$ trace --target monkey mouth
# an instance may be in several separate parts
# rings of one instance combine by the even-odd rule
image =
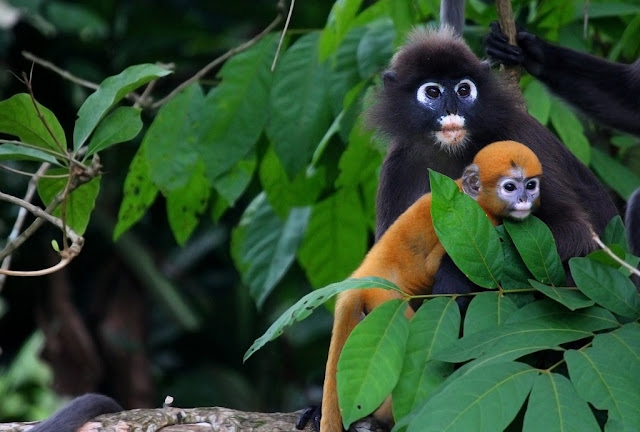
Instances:
[[[467,137],[467,132],[465,126],[465,118],[454,113],[440,118],[439,121],[441,127],[440,130],[435,132],[435,138],[439,145],[446,150],[453,151],[463,146]]]

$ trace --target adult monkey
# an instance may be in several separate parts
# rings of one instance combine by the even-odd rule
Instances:
[[[510,45],[497,24],[492,22],[489,35],[485,38],[485,51],[491,58],[508,65],[522,65],[528,72],[546,85],[551,91],[599,122],[625,132],[640,136],[640,58],[630,64],[611,62],[589,54],[576,51],[549,43],[526,31],[519,31],[516,36],[517,46]],[[640,188],[629,198],[625,217],[631,250],[636,255],[640,255]]]

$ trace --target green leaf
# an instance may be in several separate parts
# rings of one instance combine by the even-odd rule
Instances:
[[[512,351],[535,349],[537,351],[556,347],[560,344],[593,336],[593,332],[618,326],[617,321],[610,313],[600,308],[593,307],[572,312],[552,301],[537,301],[511,313],[506,323],[502,326],[486,329],[466,335],[448,348],[435,354],[435,359],[450,362],[461,362],[487,355],[495,355]]]
[[[305,206],[314,204],[323,190],[326,184],[326,175],[324,167],[312,171],[304,170],[297,174],[293,179],[289,179],[275,152],[270,147],[263,156],[259,170],[259,174],[262,185],[274,209],[280,216],[285,217],[291,208]]]
[[[409,323],[405,315],[407,303],[398,299],[386,302],[373,310],[357,325],[348,338],[340,355],[337,368],[337,392],[345,429],[348,429],[353,422],[373,412],[385,399],[397,383],[402,365],[406,346],[409,335]]]
[[[363,0],[339,0],[334,3],[328,18],[327,23],[322,32],[319,43],[319,57],[322,61],[332,54],[340,44],[350,28],[354,19],[358,12]]]
[[[551,99],[545,86],[539,80],[532,80],[526,88],[523,93],[529,113],[532,116],[538,120],[541,124],[546,125],[549,119],[551,107]]]
[[[550,230],[541,220],[534,216],[531,216],[521,221],[504,220],[504,226],[529,270],[534,276],[539,281],[546,284],[552,284],[558,286],[564,285],[565,281],[565,272],[560,258],[557,252],[555,241]]]
[[[615,244],[619,245],[623,247],[624,251],[629,252],[629,247],[627,239],[627,236],[624,224],[620,215],[617,215],[611,219],[605,228],[601,239],[606,245],[610,246]]]
[[[550,115],[551,123],[557,132],[561,140],[581,162],[588,165],[591,159],[592,150],[588,140],[584,134],[584,128],[576,116],[568,107],[561,103],[556,101],[552,101]]]
[[[96,199],[100,188],[100,177],[96,177],[87,183],[83,184],[69,194],[65,201],[53,211],[53,215],[64,220],[67,226],[74,230],[78,235],[83,235],[88,225],[90,216],[95,204]],[[44,177],[39,180],[37,186],[38,193],[46,207],[53,201],[55,197],[65,189],[69,178],[65,177],[57,178]],[[53,176],[68,174],[68,170],[64,169],[53,169],[46,173]]]
[[[542,373],[536,377],[529,397],[528,406],[524,419],[523,432],[536,431],[590,432],[597,432],[601,430],[587,403],[579,397],[569,380],[562,375],[554,373]]]
[[[476,332],[494,328],[503,324],[518,308],[511,298],[498,292],[485,292],[476,295],[469,305],[465,318],[464,327],[464,335],[466,336]]]
[[[155,200],[158,190],[149,177],[149,172],[145,153],[147,148],[141,145],[131,162],[123,187],[123,197],[118,214],[118,218],[113,235],[114,242],[126,231],[141,219],[146,213]]]
[[[325,287],[316,290],[306,295],[293,305],[275,321],[261,337],[255,340],[251,347],[246,352],[242,360],[245,361],[258,350],[268,342],[275,339],[282,334],[284,328],[304,319],[310,315],[317,307],[323,304],[337,294],[350,289],[364,289],[375,288],[392,289],[398,292],[403,292],[394,284],[381,278],[371,277],[370,278],[350,279],[334,283]]]
[[[181,188],[173,190],[168,193],[166,202],[168,221],[175,239],[180,246],[184,245],[198,225],[199,221],[207,206],[211,189],[209,184],[204,174],[204,164],[200,161],[194,168],[191,173],[187,178],[187,183]]]
[[[316,31],[302,37],[284,54],[275,73],[270,99],[270,109],[271,117],[266,129],[267,135],[287,174],[291,178],[298,174],[310,161],[314,151],[332,122],[328,90],[327,77],[329,73],[327,64],[319,64],[317,50],[319,35]]]
[[[107,78],[102,82],[97,90],[87,98],[78,111],[78,118],[75,125],[73,140],[74,144],[74,151],[77,151],[86,141],[89,136],[110,108],[117,103],[129,93],[141,86],[155,79],[167,75],[172,72],[158,66],[151,64],[141,64],[128,67],[118,75],[112,76]]]
[[[556,322],[562,322],[572,328],[592,332],[618,327],[619,325],[618,321],[612,313],[601,307],[597,306],[593,306],[574,311],[567,310],[565,307],[549,299],[542,299],[525,305],[509,317],[507,324],[534,320],[535,321],[544,321],[552,325]]]
[[[240,250],[240,258],[243,263],[240,268],[246,268],[242,275],[243,282],[249,286],[250,292],[258,307],[262,306],[267,297],[286,272],[295,259],[296,253],[309,220],[310,208],[306,207],[293,209],[284,222],[273,210],[265,198],[252,214],[247,226],[247,232]]]
[[[609,186],[624,199],[627,200],[631,195],[640,185],[640,176],[616,160],[596,148],[592,148],[592,168],[605,182]]]
[[[224,64],[218,76],[222,82],[210,91],[205,100],[198,118],[201,123],[199,149],[206,168],[206,175],[212,182],[222,174],[227,172],[253,150],[267,122],[269,97],[273,76],[270,69],[277,47],[278,35],[272,34],[244,52],[234,56]]]
[[[379,73],[388,63],[393,53],[394,48],[393,43],[395,35],[395,29],[393,21],[390,18],[386,17],[367,25],[367,30],[361,39],[357,49],[358,69],[361,78],[369,78]]]
[[[640,328],[637,323],[630,323],[611,333],[598,335],[594,338],[592,347],[582,350],[568,350],[565,355],[571,381],[578,394],[596,408],[600,410],[608,410],[608,420],[605,430],[617,430],[634,431],[640,429]]]
[[[392,393],[393,411],[395,418],[402,418],[414,409],[432,393],[435,388],[443,382],[445,378],[453,372],[453,365],[431,359],[432,354],[452,344],[458,337],[460,326],[460,315],[459,308],[456,302],[450,298],[436,298],[423,303],[409,323],[409,335],[401,373],[397,384]]]
[[[227,206],[233,206],[238,198],[243,194],[251,181],[257,165],[257,158],[255,152],[250,152],[244,159],[240,161],[226,173],[215,179],[214,188],[226,202]]]
[[[538,373],[536,370],[525,364],[514,362],[507,363],[492,363],[481,366],[452,382],[439,393],[422,406],[415,414],[408,428],[408,432],[441,432],[446,430],[471,431],[493,431],[505,429],[517,414],[526,398]]]
[[[615,313],[630,318],[637,319],[640,315],[640,301],[635,286],[631,280],[617,270],[595,261],[585,258],[570,258],[569,263],[571,273],[579,289],[587,296],[602,306]]]
[[[32,148],[16,144],[5,143],[7,144],[0,144],[0,160],[31,160],[35,161],[48,162],[55,165],[60,165],[60,162],[53,156],[48,153]]]
[[[140,116],[141,110],[137,108],[127,107],[119,107],[101,121],[97,127],[88,146],[87,157],[95,153],[103,150],[113,145],[131,140],[136,137],[142,128],[143,124]]]
[[[332,196],[314,206],[308,228],[298,255],[299,260],[313,286],[323,286],[333,281],[345,278],[356,269],[364,257],[367,246],[367,226],[358,194],[355,189],[342,189]]]
[[[356,186],[369,181],[373,176],[377,185],[378,172],[382,162],[383,155],[371,145],[372,131],[365,131],[361,121],[358,121],[350,133],[349,140],[347,147],[340,157],[339,164],[339,174],[335,184],[336,188]]]
[[[329,92],[331,99],[331,104],[334,116],[336,116],[344,109],[344,98],[348,91],[358,84],[360,80],[360,75],[358,69],[357,49],[361,39],[367,29],[364,27],[359,27],[351,30],[345,37],[334,56],[329,61],[331,72],[328,80]]]
[[[566,288],[562,287],[548,286],[531,279],[529,281],[534,288],[555,301],[563,305],[569,309],[574,310],[591,306],[596,302],[588,298],[583,294],[573,288]]]
[[[471,281],[485,288],[496,288],[502,275],[503,259],[502,248],[497,232],[484,212],[473,199],[461,192],[455,182],[447,177],[430,170],[430,182],[432,189],[432,205],[431,210],[434,228],[437,235],[443,246],[454,262]]]
[[[53,150],[58,153],[64,153],[67,148],[65,134],[60,124],[54,114],[48,109],[42,105],[36,102],[38,110],[34,107],[34,102],[28,94],[22,93],[13,96],[6,100],[0,102],[0,132],[18,137],[24,143],[44,149]],[[41,113],[51,132],[47,128],[38,115],[38,111]]]
[[[199,157],[199,153],[197,149],[198,134],[204,98],[201,88],[195,84],[188,87],[162,107],[158,112],[143,139],[142,146],[146,148],[146,158],[148,166],[148,174],[155,185],[166,194],[172,191],[181,190],[185,187],[197,165]]]
[[[523,289],[530,288],[528,281],[533,277],[518,252],[512,240],[506,231],[503,224],[496,227],[502,242],[502,248],[505,262],[510,264],[504,266],[503,273],[500,283],[504,290]]]

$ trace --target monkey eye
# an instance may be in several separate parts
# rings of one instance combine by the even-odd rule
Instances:
[[[455,90],[458,96],[462,98],[470,98],[473,100],[475,100],[477,96],[477,90],[475,85],[472,81],[468,79],[463,79],[455,86]]]
[[[416,96],[418,101],[423,104],[430,104],[429,100],[437,99],[441,96],[443,92],[443,88],[440,84],[433,82],[428,82],[421,85],[418,89]]]
[[[525,186],[527,190],[535,190],[538,186],[538,182],[535,180],[529,180],[531,181],[527,182],[526,186]]]
[[[504,190],[511,192],[515,191],[517,188],[517,186],[512,182],[508,182],[503,185]]]
[[[436,86],[430,86],[425,89],[425,92],[428,97],[429,97],[433,99],[437,98],[441,93],[440,89]]]

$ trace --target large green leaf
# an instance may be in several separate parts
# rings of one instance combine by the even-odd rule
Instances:
[[[258,350],[268,342],[275,339],[282,334],[283,330],[297,321],[301,321],[307,317],[319,306],[323,304],[337,294],[350,289],[362,289],[375,288],[392,289],[399,292],[403,292],[394,284],[381,278],[373,277],[368,278],[354,279],[349,279],[329,285],[323,288],[317,289],[306,295],[293,305],[275,321],[263,335],[254,341],[252,345],[246,352],[242,360],[245,361]]]
[[[616,244],[622,246],[625,251],[629,253],[629,248],[627,236],[624,224],[620,215],[614,216],[604,229],[601,240],[608,246]]]
[[[569,380],[562,375],[551,373],[542,373],[536,377],[529,397],[528,406],[524,419],[523,432],[546,431],[581,432],[600,432],[600,429],[587,403],[579,397]]]
[[[533,320],[538,321],[544,321],[553,325],[554,322],[563,322],[571,328],[594,332],[612,328],[619,326],[619,322],[612,313],[601,307],[597,306],[591,306],[580,310],[572,311],[568,310],[564,306],[549,299],[542,299],[528,304],[519,309],[508,318],[507,323],[508,324]]]
[[[555,241],[551,232],[547,226],[539,219],[534,216],[531,216],[521,221],[504,220],[504,226],[516,247],[527,267],[537,280],[543,283],[558,286],[564,285],[565,281],[565,272],[560,258],[557,252]]]
[[[355,17],[359,10],[363,0],[339,0],[334,3],[328,18],[327,23],[324,28],[321,35],[319,45],[319,57],[323,60],[333,53],[338,47],[350,28]]]
[[[201,112],[198,117],[201,126],[199,147],[201,156],[205,163],[207,177],[213,182],[219,176],[228,171],[254,148],[266,124],[268,113],[269,95],[273,77],[270,69],[277,47],[277,35],[273,33],[246,51],[233,57],[225,63],[218,76],[222,81],[209,92],[203,104]]]
[[[495,229],[484,212],[473,199],[461,192],[455,182],[447,177],[430,170],[430,182],[432,190],[432,200],[431,213],[436,234],[447,252],[455,263],[471,281],[483,287],[490,288],[496,288],[501,277],[504,258],[499,237]]]
[[[344,426],[347,430],[353,422],[373,412],[391,392],[399,377],[409,333],[409,323],[405,315],[407,303],[399,299],[389,301],[374,309],[352,332],[346,342],[340,355],[337,370],[337,391]]]
[[[113,145],[131,140],[136,137],[142,128],[143,124],[140,116],[141,112],[140,109],[129,107],[119,107],[102,120],[97,127],[88,146],[87,156],[103,150]]]
[[[597,303],[617,314],[627,317],[637,319],[640,315],[640,300],[635,286],[631,280],[616,269],[610,267],[590,259],[577,257],[570,259],[569,264],[572,275],[580,291]]]
[[[86,141],[89,136],[110,108],[116,104],[129,93],[141,86],[155,79],[165,76],[171,72],[168,70],[152,64],[141,64],[128,67],[118,75],[106,78],[95,92],[88,97],[79,109],[73,137],[74,146],[72,146],[76,152]]]
[[[314,204],[323,190],[326,184],[326,170],[322,167],[312,171],[304,170],[297,174],[294,178],[290,179],[287,175],[275,152],[270,147],[263,156],[259,170],[259,174],[262,185],[274,209],[280,216],[285,217],[291,208],[305,206]]]
[[[306,272],[313,286],[322,286],[341,278],[345,278],[355,270],[365,255],[367,244],[367,225],[357,191],[353,189],[343,189],[313,207],[311,219],[301,247],[298,254],[299,259]]]
[[[336,187],[345,187],[356,186],[369,181],[373,177],[377,184],[378,173],[383,157],[382,153],[374,148],[371,143],[372,137],[372,133],[363,129],[364,127],[361,122],[357,122],[349,135],[349,142],[347,148],[342,154],[339,161],[339,174],[335,183]]]
[[[585,164],[589,164],[591,157],[591,147],[588,140],[584,134],[584,128],[574,113],[565,105],[557,101],[552,101],[550,115],[551,123],[556,130],[561,140],[571,151],[577,158]]]
[[[598,335],[594,338],[592,347],[582,350],[570,350],[565,353],[565,358],[573,386],[581,397],[600,410],[608,410],[609,419],[605,430],[635,431],[640,429],[640,326],[636,323],[631,323],[611,333]]]
[[[158,190],[149,177],[149,171],[145,153],[146,149],[144,145],[140,147],[132,160],[123,187],[123,197],[118,214],[118,219],[113,234],[113,240],[115,241],[126,231],[141,219],[146,213],[148,209],[155,200]]]
[[[628,199],[631,195],[640,185],[640,176],[616,160],[596,148],[592,148],[592,166],[595,172],[612,188],[624,199]]]
[[[503,273],[500,283],[501,287],[505,290],[522,289],[526,289],[530,287],[528,280],[533,277],[521,257],[515,245],[502,224],[496,227],[502,242],[502,246],[505,262],[509,264],[504,266]]]
[[[65,201],[53,211],[53,215],[64,220],[67,226],[71,228],[79,235],[83,235],[87,227],[92,210],[93,210],[100,186],[100,177],[96,177],[89,182],[82,185],[70,193]],[[40,198],[47,207],[54,199],[59,194],[65,189],[68,181],[68,177],[43,177],[38,182],[37,188]],[[68,174],[68,170],[60,169],[48,170],[47,174],[54,176],[59,175]]]
[[[270,118],[266,131],[275,151],[287,174],[291,178],[298,174],[311,160],[312,155],[332,122],[327,79],[329,74],[328,65],[319,63],[317,49],[319,33],[313,32],[300,38],[282,57],[276,70],[270,98]]]
[[[0,160],[28,160],[46,162],[56,165],[61,165],[57,159],[49,153],[33,148],[21,145],[9,143],[0,144]]]
[[[328,81],[329,91],[333,113],[336,117],[343,110],[344,106],[344,99],[347,92],[355,86],[360,80],[360,76],[358,69],[357,49],[361,39],[366,30],[363,26],[351,30],[345,37],[334,56],[328,59],[330,66],[330,75]]]
[[[294,208],[284,221],[276,214],[266,199],[262,199],[259,205],[253,210],[251,218],[247,223],[247,231],[240,252],[240,258],[243,262],[240,268],[246,268],[242,275],[243,282],[249,286],[250,292],[256,303],[260,307],[295,259],[296,253],[305,231],[309,219],[310,211],[309,207]]]
[[[184,245],[195,229],[200,221],[201,216],[205,210],[207,206],[211,190],[210,186],[204,174],[204,164],[200,161],[186,178],[187,182],[183,187],[168,192],[166,196],[166,202],[168,221],[175,239],[179,245]]]
[[[367,30],[361,39],[357,50],[358,70],[362,78],[369,78],[379,73],[387,64],[393,53],[395,33],[394,24],[390,18],[386,17],[367,25]]]
[[[559,287],[546,285],[534,280],[530,280],[531,285],[548,297],[565,306],[570,310],[574,310],[586,307],[592,306],[595,302],[587,297],[579,291],[574,288]]]
[[[485,292],[476,295],[470,303],[465,316],[464,327],[464,335],[467,336],[476,332],[494,328],[505,323],[505,322],[518,308],[509,295],[504,295],[498,292]]]
[[[401,373],[392,395],[394,417],[401,418],[416,408],[418,404],[425,400],[434,389],[444,381],[445,377],[453,373],[453,365],[431,359],[432,354],[453,343],[458,337],[460,326],[460,317],[459,308],[456,302],[450,298],[436,298],[423,303],[409,323],[410,327],[408,340]]]
[[[0,132],[18,137],[23,142],[30,145],[62,153],[67,149],[65,134],[60,124],[54,114],[48,109],[42,105],[36,102],[38,109],[36,109],[34,102],[28,94],[22,93],[13,96],[6,100],[0,102]],[[38,111],[42,114],[43,120],[38,115]],[[46,122],[47,127],[43,122]]]
[[[538,371],[525,364],[514,362],[486,364],[475,369],[452,382],[420,408],[412,418],[407,432],[477,431],[488,432],[504,430],[515,417],[528,395]]]
[[[199,85],[195,84],[188,87],[162,107],[157,114],[145,135],[142,144],[146,149],[145,153],[149,171],[149,175],[156,186],[165,193],[184,188],[191,176],[200,156],[197,148],[198,140],[198,128],[202,119],[202,112],[204,96]]]
[[[541,124],[546,125],[549,119],[551,104],[551,99],[545,86],[539,80],[532,80],[523,92],[523,96],[525,97],[526,105],[530,115],[537,119]]]
[[[214,182],[214,187],[219,194],[224,199],[227,206],[233,206],[238,198],[241,196],[248,186],[252,178],[257,165],[257,158],[255,152],[250,152],[245,158],[234,165],[231,170],[216,178]]]

